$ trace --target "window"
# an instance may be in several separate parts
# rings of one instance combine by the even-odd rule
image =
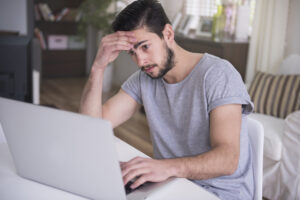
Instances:
[[[214,0],[185,0],[184,5],[184,13],[185,15],[202,16],[209,16],[211,17],[216,13],[217,9],[217,2]]]
[[[116,8],[118,14],[121,10],[122,10],[128,5],[134,1],[135,0],[117,0],[116,3]]]
[[[250,16],[249,31],[249,35],[251,35],[252,29],[255,10],[255,4],[256,0],[185,0],[184,2],[184,6],[183,11],[184,15],[189,15],[194,16],[194,21],[189,25],[193,28],[197,27],[197,20],[201,17],[199,16],[209,17],[213,17],[214,15],[217,11],[217,6],[223,3],[226,4],[234,4],[236,5],[235,9],[237,9],[237,6],[245,3],[249,5],[250,7]]]

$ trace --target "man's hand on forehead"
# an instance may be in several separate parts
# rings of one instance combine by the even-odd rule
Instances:
[[[136,40],[135,33],[132,31],[118,31],[110,35],[109,36],[107,39],[112,42],[115,41],[115,42],[119,42],[124,43],[124,42],[130,45],[132,47],[127,51],[129,51],[135,48],[135,49],[138,47],[135,47],[137,43],[137,38]]]
[[[137,40],[133,31],[119,31],[114,33],[104,36],[101,40],[96,57],[94,63],[97,68],[104,69],[108,64],[109,63],[115,60],[121,51],[128,51],[134,48],[134,46],[137,42]]]
[[[125,41],[133,44],[133,43],[137,41],[133,32],[123,31],[119,31],[112,34],[108,35],[107,35],[103,38],[106,42],[121,41]]]
[[[145,42],[147,42],[147,40],[137,41],[137,39],[135,37],[135,33],[132,31],[119,31],[114,33],[117,35],[117,40],[122,40],[126,41],[130,40],[128,41],[133,45],[132,47],[134,48],[132,48],[127,52],[132,53],[133,53],[135,49],[136,49],[142,44]]]

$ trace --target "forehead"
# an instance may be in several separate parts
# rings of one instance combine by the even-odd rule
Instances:
[[[134,30],[134,35],[138,42],[145,40],[152,41],[160,40],[160,37],[156,34],[147,30],[148,29],[143,28],[139,28],[139,29]]]

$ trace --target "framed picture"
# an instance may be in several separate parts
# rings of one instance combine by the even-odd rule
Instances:
[[[198,27],[196,31],[196,35],[198,36],[211,37],[212,35],[213,18],[212,17],[202,16],[201,15]]]
[[[184,15],[182,18],[182,19],[179,25],[178,32],[184,35],[187,35],[189,30],[192,17],[193,16],[188,15]]]
[[[182,17],[182,13],[180,11],[179,14],[178,12],[172,22],[172,27],[174,31],[176,31],[180,22],[180,21]]]

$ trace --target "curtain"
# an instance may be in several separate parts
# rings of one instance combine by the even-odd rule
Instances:
[[[276,73],[283,58],[284,54],[286,33],[288,14],[289,0],[257,0],[256,3],[255,14],[252,34],[250,42],[249,52],[248,57],[246,75],[246,84],[249,85],[257,71],[261,71],[271,73]]]

